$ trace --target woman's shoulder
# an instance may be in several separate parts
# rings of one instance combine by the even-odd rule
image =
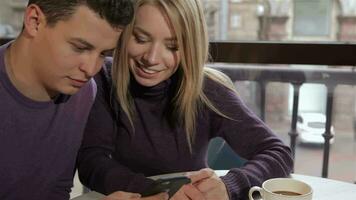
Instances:
[[[204,83],[203,90],[205,94],[213,94],[217,95],[225,93],[232,93],[236,94],[235,86],[234,85],[230,78],[222,72],[218,71],[218,70],[206,67],[204,70]]]
[[[204,78],[204,82],[203,91],[205,98],[204,102],[213,112],[219,116],[223,116],[222,120],[226,118],[238,119],[240,114],[243,103],[236,90],[234,84],[228,76],[221,72],[210,68],[204,70],[205,75]]]

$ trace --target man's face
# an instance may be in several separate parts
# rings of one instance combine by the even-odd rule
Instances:
[[[108,22],[101,18],[86,6],[79,6],[76,11],[69,20],[63,21],[59,21],[52,27],[45,24],[39,25],[38,30],[33,40],[32,58],[33,62],[34,73],[37,80],[51,96],[61,93],[70,95],[75,93],[92,77],[99,71],[103,63],[104,57],[114,49],[122,30],[111,27]]]

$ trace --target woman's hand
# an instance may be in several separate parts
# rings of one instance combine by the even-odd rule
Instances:
[[[160,194],[153,195],[148,197],[140,198],[140,200],[168,200],[169,198],[168,194],[166,193],[158,193]]]
[[[190,184],[188,184],[183,186],[169,199],[172,200],[205,200],[203,193],[197,189],[194,185]]]
[[[147,197],[143,198],[141,198],[141,195],[136,193],[132,193],[128,192],[119,191],[111,194],[103,199],[101,200],[168,200],[168,198],[169,198],[167,193],[162,193]]]
[[[134,193],[125,192],[121,191],[116,191],[118,192],[115,192],[109,195],[102,199],[103,200],[139,200],[141,196],[140,194]]]
[[[203,195],[205,200],[229,200],[229,198],[227,190],[225,185],[221,179],[213,170],[209,168],[207,168],[194,172],[190,172],[186,175],[192,180],[192,185],[196,187]]]

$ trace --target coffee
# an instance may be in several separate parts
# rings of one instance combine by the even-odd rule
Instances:
[[[289,191],[273,191],[273,193],[284,195],[289,196],[297,196],[302,195],[300,193]]]

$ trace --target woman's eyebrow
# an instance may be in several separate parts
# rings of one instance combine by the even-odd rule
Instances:
[[[137,31],[141,33],[150,37],[152,37],[152,33],[151,35],[149,32],[138,26],[135,26],[134,29],[134,31]],[[177,38],[175,37],[168,37],[170,38],[166,38],[163,40],[170,42],[176,42],[177,40]]]

